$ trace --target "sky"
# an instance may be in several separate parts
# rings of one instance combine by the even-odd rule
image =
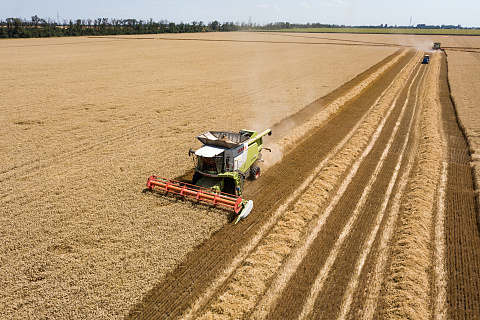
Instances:
[[[216,20],[220,22],[252,22],[260,25],[278,22],[303,23],[319,23],[345,25],[373,25],[406,26],[419,24],[436,25],[460,25],[464,27],[480,27],[480,0],[398,0],[394,1],[382,0],[324,0],[320,1],[308,0],[299,1],[287,0],[243,0],[239,1],[225,0],[205,0],[201,1],[187,0],[170,1],[164,0],[0,0],[0,19],[13,18],[31,19],[34,14],[41,18],[49,18],[62,21],[67,20],[104,18],[148,20],[152,19],[155,21],[166,20],[177,23],[199,21],[206,23]]]

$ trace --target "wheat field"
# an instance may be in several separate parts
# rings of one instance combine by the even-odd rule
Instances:
[[[227,222],[225,212],[142,193],[148,176],[155,174],[168,177],[180,176],[193,165],[187,154],[190,147],[198,146],[195,135],[208,130],[239,130],[244,128],[261,130],[296,112],[309,103],[328,93],[394,52],[399,47],[343,46],[344,40],[330,40],[261,34],[219,33],[169,36],[77,38],[6,40],[0,42],[2,73],[0,80],[2,91],[0,107],[0,196],[2,250],[0,254],[0,311],[7,319],[48,318],[95,319],[120,318],[156,283],[191,250]]]
[[[173,178],[182,175],[193,166],[188,149],[199,145],[194,136],[209,130],[266,129],[340,86],[403,47],[428,51],[434,41],[448,47],[449,79],[460,122],[467,136],[478,177],[479,128],[476,87],[479,71],[479,53],[457,48],[480,48],[479,38],[470,37],[387,35],[230,33],[0,40],[0,64],[2,68],[0,106],[0,236],[2,241],[0,261],[0,313],[7,319],[61,318],[78,319],[104,319],[121,318],[157,283],[181,262],[188,253],[228,222],[226,212],[144,193],[146,179],[153,174]],[[278,155],[286,151],[319,121],[324,121],[321,114],[309,123],[292,129],[292,134],[274,146]]]

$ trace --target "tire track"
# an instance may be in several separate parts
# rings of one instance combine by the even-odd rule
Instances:
[[[298,319],[305,319],[312,313],[314,305],[322,289],[341,248],[346,240],[347,237],[351,232],[354,225],[365,205],[373,185],[376,181],[384,165],[387,154],[391,147],[394,138],[398,129],[398,121],[390,139],[377,165],[360,198],[350,218],[342,231],[329,256],[324,266],[315,280],[306,302]],[[338,319],[344,319],[349,310],[354,290],[366,256],[369,250],[367,249],[362,253],[359,265],[356,268],[356,272],[353,279],[347,287],[347,295],[342,305]],[[389,199],[398,174],[403,154],[403,151],[396,165],[396,169],[390,181],[384,200],[384,208],[378,213],[376,221],[376,228],[367,243],[368,248],[372,243],[384,214],[386,205]],[[404,105],[400,118],[404,116],[405,107]],[[407,139],[404,145],[406,146]]]
[[[441,107],[441,117],[443,117],[443,125],[427,125],[426,128],[437,127],[439,131],[444,133],[440,138],[444,146],[448,143],[446,150],[447,161],[442,160],[442,156],[437,157],[439,172],[435,187],[431,192],[436,199],[433,212],[431,234],[432,240],[429,246],[431,261],[427,262],[433,267],[427,269],[430,294],[418,304],[413,304],[412,308],[406,307],[399,307],[398,312],[415,312],[415,318],[422,317],[440,319],[478,319],[478,313],[478,279],[477,273],[472,271],[478,264],[478,245],[473,249],[478,242],[479,236],[472,219],[475,215],[473,201],[471,175],[470,169],[465,164],[469,162],[468,150],[465,137],[461,134],[449,95],[449,90],[446,80],[446,60],[442,53],[440,73],[434,77],[439,79],[439,88],[427,87],[429,91],[437,91]],[[375,290],[369,289],[363,314],[359,313],[365,319],[373,319],[375,311],[371,304],[383,298],[384,292],[379,295],[382,272],[387,264],[385,251],[387,251],[385,233],[382,237],[380,252],[375,265],[374,280],[366,283],[374,283]],[[439,116],[438,107],[436,112],[428,111],[424,119],[429,119]],[[387,224],[391,226],[397,218],[391,215]],[[407,301],[415,297],[419,292],[410,292]],[[417,313],[416,308],[427,309],[422,313]],[[412,287],[403,285],[404,290],[411,291]],[[411,273],[418,273],[420,269],[414,268]],[[433,105],[425,99],[426,107]],[[388,314],[388,318],[398,316],[394,314]],[[396,231],[390,230],[390,237]],[[417,158],[416,166],[421,165]],[[382,317],[381,311],[376,317]],[[399,298],[398,302],[406,303]],[[428,140],[422,139],[423,144]],[[401,253],[395,252],[396,257]],[[468,273],[468,277],[463,276]]]
[[[344,42],[317,42],[297,41],[276,41],[254,40],[244,40],[222,39],[188,38],[175,38],[159,37],[153,39],[157,40],[172,41],[184,41],[223,42],[248,43],[258,43],[281,44],[288,44],[311,45],[325,45],[348,46],[358,46],[381,47],[404,47],[400,45],[381,43],[368,42],[350,41],[352,43],[347,43],[348,41],[344,40]],[[339,40],[333,39],[337,41]]]
[[[257,33],[266,34],[279,36],[288,37],[298,38],[315,39],[330,40],[342,42],[348,42],[356,44],[380,45],[383,46],[401,46],[399,45],[383,42],[361,41],[358,40],[344,39],[328,37],[309,36],[297,34],[288,34],[271,32],[269,33],[263,32],[259,32]]]

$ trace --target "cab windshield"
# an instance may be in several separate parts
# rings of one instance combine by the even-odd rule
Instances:
[[[210,157],[195,156],[194,159],[196,169],[202,172],[204,172],[210,174],[219,174],[223,172],[223,157],[220,156]]]

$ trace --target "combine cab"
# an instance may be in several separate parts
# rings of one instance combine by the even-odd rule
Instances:
[[[435,42],[432,48],[432,49],[437,50],[441,50],[441,43],[439,42]]]
[[[204,145],[196,150],[190,149],[189,155],[193,157],[195,171],[191,184],[153,176],[148,179],[147,186],[149,190],[162,192],[166,194],[176,195],[189,200],[210,204],[234,210],[238,217],[235,223],[249,214],[253,207],[253,201],[247,201],[240,198],[243,190],[244,179],[249,178],[256,180],[260,175],[260,168],[257,163],[263,161],[261,154],[261,149],[272,150],[263,147],[263,136],[272,134],[269,129],[259,134],[255,131],[243,130],[238,133],[215,131],[206,132],[196,137]]]

